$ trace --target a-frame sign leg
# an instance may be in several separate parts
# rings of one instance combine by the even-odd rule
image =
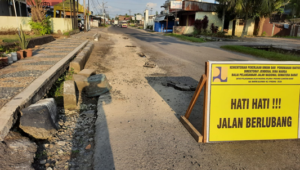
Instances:
[[[204,74],[203,74],[197,87],[192,99],[188,108],[186,112],[185,116],[181,116],[180,120],[181,122],[184,126],[195,139],[198,143],[204,142],[203,141],[203,135],[189,122],[188,118],[189,118],[193,108],[197,100],[200,95],[200,93],[202,90],[207,80],[207,76]]]

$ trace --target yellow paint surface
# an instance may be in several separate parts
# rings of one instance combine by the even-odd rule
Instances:
[[[209,142],[247,140],[291,139],[298,138],[299,103],[300,85],[300,65],[284,65],[232,64],[212,64],[210,100],[209,138]],[[243,123],[234,125],[234,120],[239,120]],[[268,127],[267,120],[270,120],[270,126]],[[273,118],[276,124],[274,127]],[[240,101],[240,106],[237,102]]]

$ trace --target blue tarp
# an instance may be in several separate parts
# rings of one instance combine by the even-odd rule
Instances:
[[[164,29],[166,25],[167,22],[165,21],[161,21],[159,22],[155,22],[155,30],[153,31],[158,32],[163,32]],[[164,31],[165,32],[172,33],[173,31],[174,21],[170,21],[169,23],[168,21],[168,25],[167,30]]]

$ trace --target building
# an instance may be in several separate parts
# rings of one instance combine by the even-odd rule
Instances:
[[[197,19],[201,19],[201,20],[206,16],[208,17],[209,23],[209,27],[212,23],[216,26],[218,26],[220,32],[223,28],[223,23],[222,19],[218,18],[218,13],[216,12],[218,4],[194,1],[188,1],[186,0],[181,2],[180,0],[176,7],[172,4],[173,2],[169,0],[167,0],[162,7],[166,8],[165,9],[163,13],[167,16],[168,21],[173,23],[174,29],[173,27],[173,32],[179,34],[192,34],[194,31],[194,24]],[[168,28],[165,29],[172,29],[172,25],[168,24]],[[178,18],[176,23],[175,18]],[[171,16],[171,21],[169,20],[170,18]]]
[[[132,18],[134,16],[130,16],[126,15],[128,16],[123,15],[119,15],[118,18],[119,18],[119,22],[129,22]]]
[[[14,6],[13,2],[15,2],[15,6],[16,10],[17,16],[24,16],[24,17],[28,16],[28,10],[26,4],[26,0],[14,0],[16,1],[10,0],[0,0],[0,16],[14,16],[16,15],[15,13]]]

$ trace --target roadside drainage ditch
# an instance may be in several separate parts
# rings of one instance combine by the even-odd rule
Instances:
[[[297,49],[290,47],[275,46],[269,45],[245,45],[243,46],[248,47],[261,50],[273,52],[284,54],[289,54],[293,55],[298,56],[300,57],[300,49]]]

